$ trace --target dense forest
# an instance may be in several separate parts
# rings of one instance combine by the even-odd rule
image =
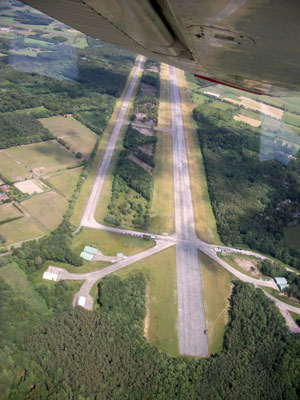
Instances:
[[[206,359],[200,359],[180,357],[172,358],[144,339],[141,334],[145,315],[145,290],[147,278],[139,272],[123,281],[116,277],[103,278],[99,286],[99,308],[92,313],[81,309],[54,309],[51,317],[31,313],[25,320],[19,316],[29,312],[28,305],[13,296],[11,288],[1,281],[1,334],[2,374],[7,380],[1,382],[2,392],[10,386],[10,399],[142,399],[283,399],[296,400],[300,394],[299,374],[300,352],[300,338],[288,334],[283,319],[273,304],[260,290],[241,282],[235,283],[231,300],[230,321],[226,329],[224,340],[224,351]]]
[[[204,104],[194,110],[194,117],[198,126],[198,134],[204,160],[207,175],[209,192],[217,224],[218,231],[223,242],[236,247],[243,244],[275,257],[292,266],[300,269],[300,253],[290,247],[283,241],[285,228],[297,224],[300,210],[300,160],[299,153],[289,157],[289,147],[282,145],[274,155],[275,159],[263,161],[260,152],[260,136],[265,134],[258,129],[233,120],[232,112],[212,109]]]

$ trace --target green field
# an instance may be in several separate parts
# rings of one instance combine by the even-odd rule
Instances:
[[[29,199],[22,202],[22,206],[27,210],[45,226],[51,231],[55,229],[61,222],[64,214],[68,206],[68,202],[60,195],[53,191],[49,191],[44,193],[33,196]]]
[[[0,205],[0,225],[3,221],[8,220],[14,218],[19,218],[23,216],[23,213],[12,203],[7,203],[9,204],[4,204]]]
[[[240,266],[233,258],[238,257],[239,259],[252,260],[258,260],[255,257],[241,254],[231,254],[224,256],[220,254],[222,253],[218,253],[218,257],[227,263],[240,272],[248,276],[253,278],[258,279],[262,277],[267,280],[267,276],[266,278],[262,273],[256,275],[248,271]]]
[[[133,255],[143,251],[154,246],[155,243],[152,240],[148,241],[137,237],[133,237],[129,235],[125,235],[99,230],[87,228],[82,228],[79,234],[74,237],[72,245],[73,250],[78,254],[82,251],[85,245],[89,245],[94,246],[100,250],[101,250],[104,255],[112,256],[116,256],[120,252],[127,256]]]
[[[15,295],[27,303],[31,310],[38,313],[44,313],[48,311],[47,306],[44,300],[34,289],[32,285],[28,280],[26,274],[20,269],[16,263],[12,263],[7,265],[0,269],[0,275],[4,280],[14,291]]]
[[[177,311],[177,284],[176,261],[176,250],[174,246],[161,252],[129,266],[115,274],[125,279],[129,274],[137,272],[142,272],[147,274],[149,278],[149,306],[150,322],[147,337],[153,343],[173,356],[179,356],[177,322],[178,309]]]
[[[207,327],[209,350],[211,354],[222,351],[223,346],[223,338],[225,329],[228,319],[229,299],[231,294],[232,280],[235,278],[231,274],[203,253],[199,251],[199,255],[201,267],[201,271],[204,303]]]
[[[34,219],[34,218],[26,216],[26,217],[21,218],[2,225],[0,225],[0,233],[6,237],[7,241],[7,245],[25,240],[33,239],[39,237],[44,236],[46,232]]]
[[[56,140],[49,141],[14,147],[6,150],[5,151],[9,156],[17,162],[21,163],[23,167],[30,169],[41,168],[41,172],[44,173],[51,172],[71,166],[75,165],[78,161],[73,155],[66,151],[63,147],[58,144]]]
[[[14,114],[27,115],[31,115],[32,113],[36,113],[36,112],[40,113],[42,112],[46,114],[49,112],[45,107],[41,106],[37,107],[35,107],[29,108],[21,109],[11,112],[7,112],[0,114],[2,116]]]
[[[78,167],[80,168],[75,168],[67,170],[64,171],[57,174],[54,174],[46,178],[46,182],[50,183],[54,188],[56,190],[67,199],[71,198],[73,194],[83,167]]]
[[[3,152],[5,151],[1,151],[0,154],[0,173],[3,177],[9,181],[14,182],[18,180],[23,180],[27,178],[31,178],[32,174],[22,166],[8,157],[9,156]]]
[[[259,120],[261,120],[262,116],[262,114],[257,112],[252,111],[248,109],[241,107],[239,111],[239,114],[243,115],[247,117]],[[269,117],[268,119],[273,119]]]
[[[226,110],[234,108],[231,106],[233,105],[228,104],[228,103],[217,100],[213,102],[208,105],[217,109]]]
[[[285,112],[284,115],[283,121],[286,123],[293,125],[297,127],[300,127],[300,116],[293,114],[289,112]]]
[[[297,225],[286,230],[284,236],[284,241],[291,247],[297,250],[299,250],[300,248],[300,224]]]
[[[63,139],[70,148],[70,150],[74,153],[80,152],[84,158],[88,158],[94,146],[98,136],[93,132],[78,121],[72,117],[54,116],[55,117],[44,118],[39,120],[45,128],[48,128],[51,133],[55,136]]]
[[[26,38],[25,40],[25,44],[31,45],[31,44],[38,47],[51,48],[55,47],[54,46],[54,44],[52,43],[41,40],[30,38]]]

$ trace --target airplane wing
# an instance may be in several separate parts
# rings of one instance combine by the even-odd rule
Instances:
[[[294,0],[142,0],[23,0],[23,2],[76,29],[90,36],[132,51],[195,73],[199,77],[256,93],[281,96],[300,89],[300,49],[298,41],[300,37],[300,1]]]

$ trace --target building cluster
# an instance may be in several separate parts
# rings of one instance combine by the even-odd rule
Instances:
[[[0,179],[0,202],[4,202],[9,201],[9,196],[7,194],[10,189],[10,185],[6,184]]]

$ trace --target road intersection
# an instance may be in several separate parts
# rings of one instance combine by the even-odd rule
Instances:
[[[201,240],[196,236],[188,165],[181,108],[176,69],[170,66],[170,93],[172,128],[170,132],[173,138],[173,162],[174,184],[175,214],[175,233],[168,236],[155,236],[156,246],[120,261],[100,270],[84,274],[74,274],[58,268],[58,280],[84,280],[81,290],[74,296],[73,305],[76,306],[80,296],[84,296],[86,300],[85,308],[91,310],[93,306],[93,300],[89,293],[91,289],[97,281],[106,276],[135,262],[139,261],[171,246],[176,245],[178,306],[178,325],[179,349],[181,354],[204,357],[209,355],[206,331],[206,324],[202,290],[201,276],[198,255],[198,249],[207,255],[242,281],[251,283],[257,286],[268,287],[278,290],[274,282],[253,278],[238,271],[217,256],[217,252],[221,249],[233,252],[246,252],[241,250],[220,246],[211,245]],[[129,84],[123,103],[104,155],[99,164],[96,178],[81,220],[80,226],[136,236],[144,236],[146,233],[104,226],[96,221],[94,216],[105,178],[121,128],[126,122],[125,117],[143,60],[141,56],[136,64],[134,73]],[[289,305],[276,299],[265,291],[267,296],[272,298],[286,320],[291,331],[296,332],[300,331],[287,310],[300,314],[300,309]],[[248,252],[252,255],[261,256],[253,252]]]

